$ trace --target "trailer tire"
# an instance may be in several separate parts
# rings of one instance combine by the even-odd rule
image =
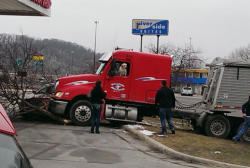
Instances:
[[[248,128],[248,130],[244,133],[240,139],[242,141],[247,142],[245,143],[250,143],[250,128]],[[238,133],[239,132],[244,123],[245,122],[241,123],[238,129]]]
[[[229,135],[231,128],[230,123],[228,119],[222,115],[212,115],[208,116],[206,121],[205,124],[205,132],[207,136],[211,136],[216,137],[225,138]]]
[[[70,118],[71,120],[74,124],[83,126],[88,125],[90,124],[91,114],[92,108],[91,108],[92,106],[90,102],[85,100],[79,100],[73,104],[70,109]]]

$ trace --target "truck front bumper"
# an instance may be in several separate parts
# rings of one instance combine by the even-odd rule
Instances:
[[[54,100],[55,99],[50,99],[48,110],[52,112],[53,113],[60,114],[58,115],[63,115],[65,114],[65,110],[68,103],[69,102],[64,101]]]

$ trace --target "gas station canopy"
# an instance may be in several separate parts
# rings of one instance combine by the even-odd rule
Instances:
[[[30,16],[50,16],[51,0],[0,0],[0,15],[13,15]]]

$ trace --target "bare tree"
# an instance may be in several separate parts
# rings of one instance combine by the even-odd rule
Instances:
[[[159,48],[159,53],[164,55],[168,55],[172,57],[172,65],[173,67],[188,68],[201,68],[201,65],[197,67],[197,64],[200,64],[200,62],[203,62],[203,59],[198,57],[198,54],[200,54],[200,51],[193,49],[193,47],[191,46],[183,48],[184,47],[175,46],[168,44],[164,45],[161,45]],[[148,50],[153,53],[156,53],[157,50],[155,46],[155,45],[150,44],[152,45],[149,45]]]
[[[43,71],[43,67],[34,66],[33,61],[33,56],[42,53],[43,47],[41,46],[34,45],[34,40],[23,35],[20,36],[0,34],[0,39],[0,67],[1,73],[0,80],[1,102],[5,107],[10,117],[13,118],[24,113],[31,112],[39,112],[44,114],[55,120],[59,121],[64,123],[64,119],[58,117],[47,111],[45,107],[47,106],[48,100],[43,102],[43,106],[37,106],[26,101],[25,98],[29,91],[31,89],[38,84],[37,78],[37,74],[38,76],[44,75]]]
[[[184,77],[183,74],[184,70],[187,69],[193,69],[202,68],[202,64],[204,64],[204,63],[203,59],[198,57],[198,54],[201,52],[197,50],[195,50],[193,46],[189,45],[189,47],[184,47],[175,46],[168,44],[165,45],[161,45],[159,48],[159,53],[164,55],[168,55],[172,57],[172,80],[172,84],[176,86],[179,83],[178,80],[179,77]],[[156,48],[155,46],[151,44],[148,48],[149,51],[153,53],[156,53]]]
[[[237,49],[230,54],[229,59],[233,60],[234,61],[238,61],[249,62],[250,60],[250,45],[246,46],[248,47],[242,47],[238,49]]]

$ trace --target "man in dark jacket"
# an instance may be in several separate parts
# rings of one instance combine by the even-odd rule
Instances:
[[[95,87],[91,90],[90,95],[91,102],[93,107],[91,111],[91,133],[94,133],[94,129],[96,126],[96,133],[98,134],[100,133],[99,129],[100,121],[100,117],[102,104],[103,102],[101,101],[105,98],[106,94],[102,89],[101,86],[101,81],[97,81]]]
[[[175,131],[172,119],[171,120],[172,114],[172,110],[170,109],[175,107],[175,97],[174,93],[171,89],[166,87],[166,81],[164,80],[161,82],[162,86],[157,92],[155,99],[155,103],[156,107],[159,107],[159,114],[162,127],[162,132],[160,133],[164,136],[168,135],[167,134],[165,119],[167,119],[168,124],[170,129],[173,135],[174,133],[175,135]]]
[[[237,142],[243,134],[247,131],[250,126],[250,95],[249,98],[247,102],[242,105],[242,111],[243,115],[242,115],[245,120],[243,124],[243,125],[240,130],[237,134],[237,135],[234,136],[233,139],[234,142]]]

